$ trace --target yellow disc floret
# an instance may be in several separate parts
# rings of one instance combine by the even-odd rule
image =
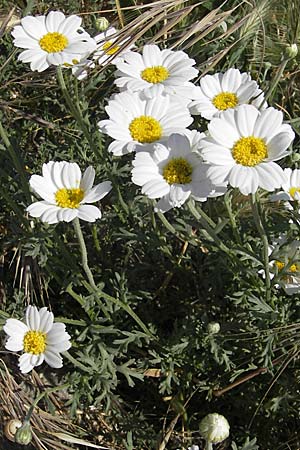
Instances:
[[[162,135],[162,128],[160,124],[157,120],[150,116],[143,115],[134,119],[133,119],[129,125],[129,129],[132,139],[141,143],[151,143],[160,139]]]
[[[166,80],[169,76],[169,72],[165,67],[161,66],[153,66],[147,68],[142,71],[140,75],[143,80],[154,84],[162,82]]]
[[[68,39],[63,34],[56,32],[50,32],[45,35],[39,40],[39,44],[42,49],[48,53],[55,53],[63,51],[68,45]]]
[[[23,343],[24,351],[27,353],[32,353],[30,354],[38,355],[44,352],[46,348],[46,334],[40,331],[36,331],[32,330],[27,332],[26,333],[23,339]]]
[[[287,265],[281,261],[275,261],[275,265],[276,265],[279,271],[280,271]],[[294,272],[292,273],[298,272],[298,268],[296,264],[292,264],[288,269],[288,272]]]
[[[102,49],[107,55],[112,55],[116,53],[120,48],[119,46],[113,46],[113,42],[109,41],[108,41],[103,44]]]
[[[84,192],[82,189],[78,188],[66,189],[68,188],[62,188],[57,191],[55,195],[56,205],[62,208],[70,208],[74,209],[79,207],[80,202],[83,200],[84,196]]]
[[[190,163],[184,158],[180,157],[181,158],[174,158],[169,161],[166,165],[163,170],[163,176],[169,185],[175,184],[189,184],[192,180],[192,175],[193,169]]]
[[[295,198],[296,191],[299,195],[300,193],[300,187],[292,187],[289,189],[289,193],[293,199],[294,198]]]
[[[236,94],[235,93],[227,92],[222,92],[214,97],[212,101],[213,105],[218,109],[223,111],[229,108],[233,108],[237,106],[238,104],[238,98]]]
[[[248,166],[252,167],[262,162],[268,155],[267,147],[264,140],[253,136],[240,138],[234,145],[232,149],[232,155],[235,160],[237,164],[240,164],[244,166]]]

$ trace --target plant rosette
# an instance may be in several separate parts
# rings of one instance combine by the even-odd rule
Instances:
[[[213,197],[225,194],[226,188],[224,185],[214,186],[207,176],[208,165],[204,163],[198,153],[194,152],[191,147],[191,143],[187,136],[179,134],[172,134],[165,144],[160,143],[154,144],[151,151],[139,151],[133,160],[132,181],[139,186],[142,186],[142,193],[152,199],[160,198],[155,207],[155,211],[165,212],[173,208],[177,208],[182,206],[190,196],[196,200],[203,202],[209,197]]]
[[[57,11],[52,11],[46,16],[27,16],[21,19],[21,25],[15,26],[12,32],[14,39],[14,46],[25,49],[17,58],[24,63],[30,62],[31,70],[40,72],[46,70],[50,65],[59,66],[72,66],[79,61],[85,56],[94,51],[96,47],[95,41],[81,27],[82,18],[74,15],[67,17],[61,12]]]
[[[293,140],[295,135],[290,125],[283,123],[283,113],[271,107],[261,111],[251,105],[241,105],[236,110],[230,109],[225,111],[218,117],[212,119],[208,126],[208,136],[201,140],[201,154],[204,160],[211,164],[208,175],[214,184],[228,183],[233,187],[238,188],[243,195],[255,194],[259,187],[268,191],[273,191],[281,186],[284,181],[284,170],[275,162],[289,155],[288,148]]]

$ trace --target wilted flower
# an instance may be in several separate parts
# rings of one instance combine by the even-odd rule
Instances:
[[[54,323],[54,318],[53,313],[48,311],[45,306],[39,310],[34,306],[28,306],[26,312],[25,323],[19,320],[11,318],[7,320],[3,328],[5,332],[9,337],[5,345],[6,349],[13,352],[24,351],[19,360],[19,367],[22,373],[28,373],[36,366],[42,364],[44,360],[50,367],[57,368],[61,368],[63,364],[60,352],[66,351],[71,347],[70,336],[65,330],[65,325],[62,323]]]
[[[286,242],[286,236],[282,236],[269,247],[270,271],[270,278],[273,279],[276,275],[276,287],[282,287],[289,296],[300,292],[300,241],[296,240],[292,241],[290,244]],[[260,272],[264,274],[264,271]]]
[[[36,70],[39,72],[46,70],[49,66],[53,65],[57,66],[62,65],[73,65],[84,57],[96,49],[95,41],[81,27],[82,19],[74,14],[66,18],[62,12],[56,11],[52,11],[46,16],[27,16],[21,19],[21,25],[15,26],[12,32],[15,46],[25,49],[17,58],[23,62],[30,62],[31,70]]]
[[[30,205],[27,210],[31,216],[40,218],[44,222],[51,224],[61,221],[70,222],[76,217],[89,222],[93,222],[97,219],[101,218],[101,212],[99,208],[89,204],[101,200],[111,189],[111,181],[106,181],[93,187],[95,175],[95,170],[91,166],[87,168],[82,176],[79,166],[75,163],[70,163],[65,161],[59,162],[51,161],[43,165],[43,176],[33,175],[30,179],[30,186],[43,200]]]

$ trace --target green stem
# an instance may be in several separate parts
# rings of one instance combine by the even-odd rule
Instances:
[[[213,223],[215,228],[216,224],[206,215],[202,209],[203,208],[196,209],[194,202],[195,201],[189,200],[188,203],[188,207],[193,216],[199,221],[208,234],[219,248],[219,249],[223,251],[229,255],[232,256],[232,254],[230,250],[220,239],[215,232],[211,225]]]
[[[260,105],[259,104],[259,108],[260,110],[264,103],[264,102],[271,98],[272,94],[274,91],[281,78],[287,64],[290,58],[285,58],[281,63],[275,76],[266,94],[265,95],[264,99]]]
[[[24,422],[25,422],[29,423],[30,421],[31,416],[34,410],[34,409],[42,398],[46,395],[48,395],[56,391],[64,389],[70,386],[68,384],[64,384],[64,385],[54,387],[50,389],[48,389],[40,393],[33,402],[30,407],[25,417]]]
[[[79,126],[91,148],[94,152],[98,153],[98,150],[94,144],[94,140],[90,132],[89,127],[85,121],[79,108],[75,104],[70,95],[65,82],[61,66],[57,66],[57,76],[58,80],[62,93],[71,112],[74,118],[78,123]]]
[[[251,199],[251,205],[255,223],[259,234],[262,240],[263,246],[263,257],[265,274],[266,294],[266,299],[268,303],[270,301],[271,291],[270,269],[269,264],[269,247],[268,238],[261,219],[259,212],[256,196],[255,194],[252,194]]]
[[[229,218],[231,225],[234,237],[235,237],[235,239],[239,245],[242,245],[241,238],[238,232],[235,217],[232,210],[231,204],[230,191],[229,191],[225,194],[224,199],[225,207],[226,207]]]
[[[23,191],[28,201],[31,202],[31,195],[29,190],[29,186],[28,182],[27,177],[25,174],[24,165],[22,161],[20,161],[20,157],[15,150],[11,143],[1,122],[0,123],[0,135],[7,149],[15,168],[19,174],[22,186]]]
[[[82,260],[82,265],[87,276],[88,280],[90,286],[92,291],[96,294],[95,297],[99,304],[99,296],[113,303],[123,309],[128,313],[147,335],[153,338],[152,334],[141,320],[134,312],[129,305],[125,304],[119,300],[105,293],[97,287],[95,282],[91,271],[88,265],[87,251],[79,220],[77,217],[73,221],[74,228],[79,242],[81,252]],[[102,309],[105,314],[108,319],[109,317],[108,312],[103,309],[102,303],[101,302]],[[77,298],[80,304],[82,303],[81,299]],[[69,292],[70,294],[70,287]],[[72,293],[73,296],[73,290]]]
[[[91,271],[89,267],[88,262],[87,251],[83,235],[78,217],[76,217],[73,221],[74,228],[79,242],[81,252],[82,260],[82,265],[85,272],[87,276],[89,283],[95,292],[99,291],[96,285]]]
[[[171,223],[167,220],[165,216],[162,212],[158,211],[157,214],[157,215],[166,228],[173,234],[175,235],[179,235],[178,234],[176,230]]]

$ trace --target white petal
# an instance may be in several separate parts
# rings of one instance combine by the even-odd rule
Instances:
[[[58,31],[64,35],[74,34],[79,28],[81,25],[82,19],[76,15],[72,15],[68,17],[58,26]]]
[[[26,310],[26,322],[29,329],[34,330],[39,330],[40,322],[40,316],[37,308],[38,307],[29,305]]]
[[[239,130],[241,136],[249,136],[253,135],[254,130],[256,121],[260,113],[259,112],[254,106],[250,105],[242,105],[236,109],[236,119]]]
[[[80,205],[80,207],[78,209],[78,218],[89,222],[93,222],[97,219],[100,219],[102,215],[100,209],[95,206],[91,205]]]
[[[48,32],[57,32],[61,23],[65,20],[65,16],[62,12],[58,11],[50,11],[47,16],[46,19],[46,27]]]
[[[31,363],[31,357],[32,355],[28,353],[25,353],[21,355],[19,359],[19,366],[21,373],[26,374],[24,373],[29,373],[33,368],[34,367]]]
[[[238,187],[243,195],[247,195],[251,193],[255,193],[257,191],[259,184],[259,180],[258,175],[254,168],[240,165],[235,165],[231,170],[229,177],[229,183],[234,187]]]
[[[282,124],[283,116],[282,112],[274,109],[275,108],[270,107],[261,112],[260,116],[257,120],[256,126],[253,134],[257,137],[268,139],[278,132],[278,130]]]
[[[39,40],[42,36],[46,34],[47,32],[44,21],[44,16],[41,16],[42,20],[38,20],[38,17],[27,16],[21,19],[21,24],[27,34],[35,39]]]
[[[36,355],[32,354],[30,358],[30,365],[35,366],[33,367],[38,366],[43,363],[44,359],[44,354],[42,353],[38,355]]]
[[[54,317],[53,313],[49,311],[48,311],[46,307],[42,307],[39,311],[40,319],[40,324],[39,329],[41,332],[48,333],[51,329],[53,325]]]
[[[10,351],[14,351],[15,352],[23,350],[23,339],[22,339],[15,337],[10,337],[5,344],[5,348]]]
[[[23,339],[24,336],[28,329],[27,325],[19,320],[11,318],[7,319],[3,329],[8,336],[14,337],[18,338]]]
[[[65,188],[70,189],[75,188],[79,188],[81,180],[81,172],[79,167],[77,163],[66,163],[63,167],[61,173],[62,182]]]
[[[55,368],[61,368],[63,365],[63,361],[61,356],[57,352],[51,351],[46,350],[44,354],[45,361],[50,367]]]
[[[269,141],[267,145],[268,149],[268,159],[275,161],[282,158],[284,156],[286,156],[285,151],[289,146],[292,142],[293,138],[290,133],[283,132],[273,136],[273,138]]]
[[[91,166],[89,166],[85,171],[83,175],[81,180],[80,187],[84,192],[89,192],[94,184],[95,172],[94,168]]]
[[[221,85],[222,87],[222,91],[233,93],[237,92],[242,80],[240,71],[237,69],[231,68],[224,73],[222,77]]]
[[[112,184],[110,181],[106,181],[97,185],[92,189],[88,192],[88,193],[84,198],[84,203],[92,203],[100,200],[106,196],[110,191],[112,188]]]

